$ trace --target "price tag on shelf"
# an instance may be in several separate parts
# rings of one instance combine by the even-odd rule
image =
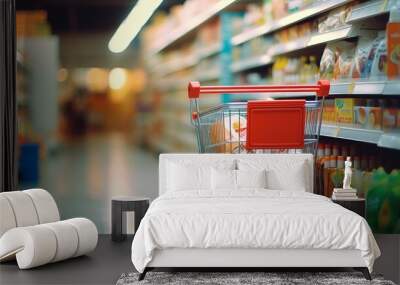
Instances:
[[[347,89],[347,90],[349,94],[353,94],[354,88],[355,90],[355,82],[353,81],[349,83]]]
[[[320,134],[323,136],[333,137],[337,137],[339,133],[339,127],[336,125],[327,124],[323,124],[321,128],[321,130]]]

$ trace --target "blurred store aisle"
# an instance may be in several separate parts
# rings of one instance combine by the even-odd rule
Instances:
[[[80,216],[89,218],[95,222],[100,233],[111,233],[111,197],[118,195],[130,195],[145,196],[153,199],[157,196],[158,186],[158,166],[157,159],[152,155],[134,147],[123,135],[117,134],[102,135],[90,136],[86,139],[67,144],[58,153],[51,155],[44,159],[41,166],[41,177],[39,186],[51,192],[59,206],[60,213],[63,219]]]

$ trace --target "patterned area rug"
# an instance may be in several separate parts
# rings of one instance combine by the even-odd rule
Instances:
[[[366,280],[361,273],[357,272],[148,272],[144,280],[138,282],[138,273],[132,273],[122,274],[116,285],[135,285],[158,284],[156,285],[170,284],[174,285],[197,284],[230,285],[262,284],[273,285],[319,284],[330,285],[354,285],[363,284],[396,285],[391,281],[385,280],[380,276],[373,275],[373,281]]]

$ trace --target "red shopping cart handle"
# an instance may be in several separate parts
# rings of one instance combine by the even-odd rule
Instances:
[[[188,95],[190,99],[200,98],[200,94],[211,94],[234,93],[266,93],[289,92],[315,92],[318,97],[324,97],[329,95],[330,85],[329,80],[319,80],[316,85],[272,85],[238,86],[201,86],[199,82],[193,81],[189,83],[188,88]]]

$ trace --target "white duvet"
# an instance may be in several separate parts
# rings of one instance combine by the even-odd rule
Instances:
[[[132,261],[137,270],[141,273],[152,258],[155,249],[175,248],[244,248],[339,249],[359,249],[367,266],[371,272],[374,261],[380,254],[379,248],[365,219],[354,213],[332,202],[328,198],[306,192],[250,189],[246,190],[209,192],[205,191],[185,191],[165,193],[154,201],[143,219],[134,238],[132,246]]]

